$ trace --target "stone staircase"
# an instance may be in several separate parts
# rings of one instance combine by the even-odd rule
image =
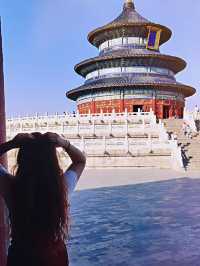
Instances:
[[[189,139],[183,134],[182,129],[183,120],[181,119],[172,119],[170,120],[163,120],[164,123],[168,133],[172,133],[176,135],[177,137],[178,142],[181,147],[183,152],[185,169],[188,171],[198,171],[200,174],[200,134],[198,133],[194,135],[192,139]]]

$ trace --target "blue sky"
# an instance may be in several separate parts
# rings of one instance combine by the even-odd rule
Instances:
[[[4,54],[5,88],[6,96],[6,111],[8,116],[31,114],[38,112],[41,114],[46,112],[53,113],[57,112],[61,113],[66,110],[75,110],[75,104],[71,101],[66,99],[65,94],[67,90],[75,87],[81,84],[84,80],[75,73],[73,69],[75,64],[84,59],[92,57],[97,55],[98,51],[87,42],[87,34],[92,30],[109,22],[119,15],[122,8],[123,0],[49,0],[0,0],[0,14],[2,17],[2,23]],[[173,30],[173,38],[166,44],[162,46],[161,51],[164,53],[179,56],[185,59],[188,64],[186,70],[177,75],[177,79],[181,82],[194,86],[198,92],[199,86],[200,39],[199,26],[200,0],[135,0],[137,11],[150,20],[167,26]],[[189,99],[187,105],[191,108],[196,104],[200,104],[200,97],[197,92],[197,95]]]

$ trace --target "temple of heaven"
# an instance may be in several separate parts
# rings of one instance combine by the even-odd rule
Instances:
[[[88,113],[97,113],[101,112],[105,113],[116,112],[135,112],[139,109],[144,112],[148,112],[152,109],[158,118],[163,119],[174,117],[178,118],[182,118],[185,104],[185,99],[195,94],[196,90],[189,86],[180,83],[176,81],[175,75],[186,67],[186,62],[181,58],[160,53],[160,46],[168,41],[171,37],[172,33],[170,29],[162,25],[151,22],[143,17],[135,10],[135,6],[133,0],[126,0],[124,4],[122,13],[112,22],[89,33],[88,38],[89,42],[99,49],[99,56],[83,61],[75,66],[75,71],[85,78],[85,83],[81,86],[71,90],[66,93],[68,98],[77,102],[77,108],[81,114]]]

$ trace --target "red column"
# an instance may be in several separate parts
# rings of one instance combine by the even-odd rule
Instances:
[[[92,100],[91,105],[91,113],[94,113],[92,114],[96,113],[95,102],[95,100]]]
[[[121,113],[125,111],[124,108],[124,99],[120,99],[119,109],[120,113]]]
[[[156,99],[155,97],[152,101],[152,109],[155,115],[156,113]]]
[[[175,102],[176,101],[172,100],[170,102],[169,114],[169,118],[173,118],[174,116],[174,108]]]
[[[5,117],[5,105],[4,90],[4,86],[3,67],[3,59],[2,46],[1,27],[1,20],[0,23],[0,143],[5,142],[6,136]],[[3,200],[0,197],[0,266],[5,266],[6,264],[6,236],[5,217],[5,212]],[[6,159],[5,157],[0,159],[1,160],[0,163],[3,163],[6,167]]]

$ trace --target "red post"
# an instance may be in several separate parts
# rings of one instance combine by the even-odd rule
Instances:
[[[91,112],[92,114],[96,113],[96,107],[95,100],[92,100],[91,105]]]
[[[6,134],[5,117],[5,105],[4,88],[4,84],[3,65],[3,58],[2,45],[1,26],[1,19],[0,21],[0,143],[5,142],[6,138]],[[6,234],[5,215],[5,208],[3,200],[0,197],[0,266],[5,266],[6,264]],[[5,157],[0,159],[0,163],[4,164],[6,167],[6,159]]]

